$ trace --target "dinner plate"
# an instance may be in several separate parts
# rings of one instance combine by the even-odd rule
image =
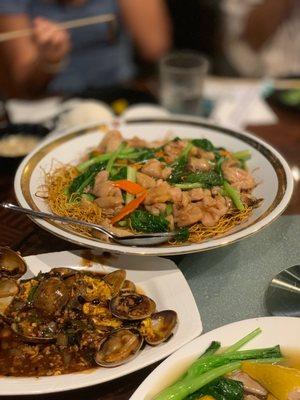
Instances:
[[[136,135],[147,140],[162,139],[167,133],[184,138],[194,138],[205,137],[209,139],[217,146],[221,146],[232,151],[247,150],[251,151],[252,156],[248,163],[249,168],[258,184],[254,191],[255,197],[264,199],[261,206],[254,210],[248,221],[238,226],[227,234],[197,244],[177,245],[163,245],[159,247],[136,247],[104,242],[74,232],[59,223],[35,219],[36,223],[50,232],[62,238],[86,247],[106,249],[110,251],[135,255],[171,255],[197,252],[223,246],[249,236],[255,233],[275,220],[285,209],[291,197],[293,188],[293,180],[291,172],[287,163],[281,155],[271,146],[255,136],[245,132],[236,131],[221,127],[197,118],[169,117],[160,119],[138,120],[129,120],[119,123],[118,127],[126,139]],[[104,133],[102,128],[94,125],[80,128],[67,132],[61,137],[47,141],[30,154],[21,164],[16,174],[14,183],[16,196],[21,206],[28,207],[35,210],[49,211],[45,200],[37,196],[39,189],[44,182],[45,171],[49,171],[60,163],[78,163],[79,159],[92,147],[99,143]]]
[[[246,346],[242,347],[245,349],[270,347],[279,344],[283,350],[292,350],[300,351],[299,337],[300,327],[300,319],[287,317],[264,317],[251,319],[229,324],[214,330],[203,335],[184,346],[161,363],[143,382],[129,400],[150,400],[163,389],[179,378],[189,365],[199,357],[208,347],[212,341],[220,341],[222,346],[228,346],[234,343],[258,327],[262,328],[262,333],[253,340]]]
[[[84,251],[49,253],[25,257],[28,266],[28,270],[24,278],[29,278],[41,271],[45,272],[54,267],[70,267],[78,269],[91,270],[107,273],[119,268],[126,269],[128,279],[132,280],[145,293],[155,300],[158,310],[169,309],[175,310],[178,315],[178,324],[170,340],[155,347],[147,346],[139,353],[137,357],[125,364],[114,368],[96,368],[79,373],[75,373],[58,376],[41,377],[37,378],[7,377],[0,377],[0,395],[13,395],[38,394],[63,391],[85,387],[106,382],[131,373],[166,357],[188,342],[198,336],[202,331],[201,319],[191,291],[182,273],[171,260],[155,257],[136,257],[121,255],[102,255],[98,252]]]

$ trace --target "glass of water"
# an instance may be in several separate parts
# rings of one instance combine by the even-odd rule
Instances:
[[[209,63],[206,57],[194,51],[180,51],[166,55],[160,62],[159,68],[160,84],[160,101],[161,105],[171,112],[174,113],[194,115],[201,115],[202,111],[202,104],[203,84],[209,68]]]

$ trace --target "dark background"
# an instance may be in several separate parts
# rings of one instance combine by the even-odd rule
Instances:
[[[221,0],[165,0],[171,19],[173,27],[173,50],[177,50],[186,49],[195,50],[207,56],[210,62],[210,73],[217,75],[225,75],[232,76],[237,74],[228,63],[223,53],[221,43],[222,22],[220,6]],[[146,64],[137,57],[137,61],[141,75],[151,75],[155,69],[155,66]]]

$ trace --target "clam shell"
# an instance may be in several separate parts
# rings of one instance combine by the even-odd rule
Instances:
[[[107,283],[108,283],[111,289],[112,293],[112,297],[116,296],[120,291],[124,283],[126,278],[126,274],[125,270],[120,269],[112,272],[104,276],[103,280]]]
[[[157,345],[167,340],[171,336],[174,329],[177,323],[178,318],[176,312],[172,310],[162,310],[164,311],[157,312],[153,314],[147,320],[148,325],[149,323],[148,329],[143,329],[142,334],[146,342],[151,345]]]
[[[7,298],[5,297],[15,296],[19,291],[19,287],[18,283],[15,279],[7,277],[3,277],[1,278],[0,279],[0,298]]]
[[[53,316],[60,313],[63,307],[65,306],[69,299],[70,293],[69,289],[65,283],[60,279],[56,277],[50,277],[50,278],[43,280],[39,285],[35,293],[33,301],[33,306],[42,313],[47,316]]]
[[[19,278],[26,273],[27,269],[26,263],[20,254],[12,250],[7,247],[0,247],[0,277],[12,277],[16,279]]]
[[[98,365],[105,367],[115,367],[123,364],[131,360],[136,357],[143,344],[143,337],[136,328],[130,328],[121,328],[112,332],[103,339],[95,356],[95,360]]]
[[[155,312],[156,306],[155,302],[150,298],[144,295],[133,293],[127,293],[114,297],[110,302],[110,309],[112,314],[118,318],[125,320],[141,320],[150,316]]]

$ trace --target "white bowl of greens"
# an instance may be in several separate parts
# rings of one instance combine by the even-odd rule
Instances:
[[[246,394],[244,386],[231,379],[229,374],[240,369],[243,362],[258,363],[262,365],[280,364],[284,361],[287,366],[289,361],[292,366],[300,352],[299,340],[300,320],[296,318],[280,317],[266,317],[246,320],[230,324],[206,333],[183,347],[168,358],[153,371],[140,386],[129,400],[198,400],[202,396],[211,394],[217,382],[224,380],[227,392],[218,391],[219,399],[242,400]],[[296,370],[299,386],[294,386],[284,400],[300,397],[300,371]],[[266,398],[269,393],[268,388],[262,387],[266,390],[262,398],[258,393],[254,399]],[[282,387],[285,382],[282,378]],[[297,366],[299,369],[299,357]]]

